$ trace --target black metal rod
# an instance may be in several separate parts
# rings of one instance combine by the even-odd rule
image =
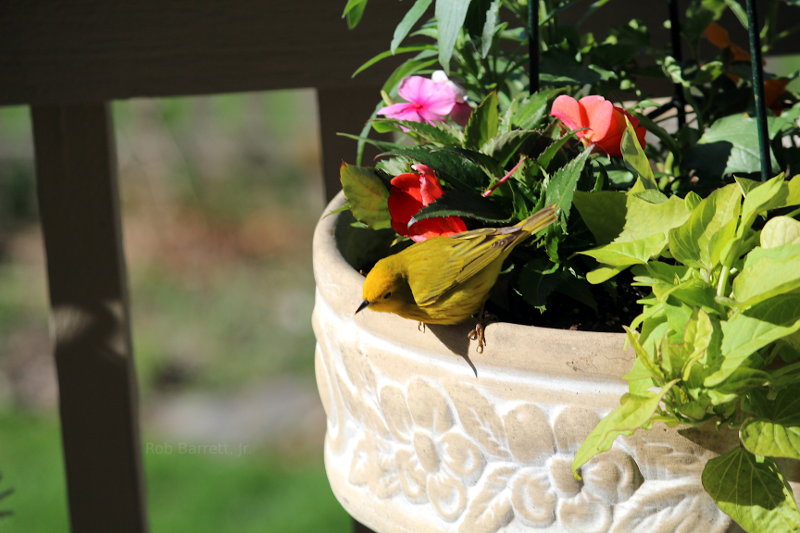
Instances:
[[[681,41],[681,30],[678,4],[678,0],[668,0],[672,54],[676,61],[680,64],[683,60]],[[679,129],[685,125],[685,100],[682,85],[678,83],[674,83],[674,104],[677,109],[677,118]]]
[[[764,89],[762,56],[756,7],[754,0],[746,0],[746,5],[748,21],[748,30],[751,61],[751,70],[759,145],[759,149],[761,164],[761,178],[764,182],[769,179],[771,172],[770,150],[766,114],[766,106]]]
[[[532,94],[539,90],[539,56],[540,52],[539,45],[539,0],[528,0],[528,41],[529,63],[529,93]]]

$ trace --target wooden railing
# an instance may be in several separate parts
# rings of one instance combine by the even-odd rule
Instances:
[[[249,0],[116,0],[46,1],[9,0],[0,7],[0,105],[28,105],[32,109],[39,207],[46,254],[71,524],[73,532],[143,532],[147,530],[129,307],[116,178],[116,161],[109,101],[120,99],[310,87],[317,88],[326,193],[329,199],[338,189],[338,165],[343,154],[353,154],[353,142],[336,136],[337,131],[358,132],[376,103],[378,90],[392,65],[383,64],[352,80],[349,76],[362,61],[385,49],[408,2],[373,0],[359,29],[350,33],[340,18],[343,0],[295,0],[288,2]],[[593,23],[601,27],[620,22],[619,14],[659,21],[665,16],[658,1],[617,0],[621,5]]]

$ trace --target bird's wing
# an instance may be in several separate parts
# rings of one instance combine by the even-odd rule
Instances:
[[[408,281],[417,304],[422,307],[435,303],[437,299],[448,291],[470,279],[489,265],[504,253],[508,247],[506,241],[513,241],[517,235],[499,236],[496,230],[489,227],[460,234],[454,238],[448,238],[448,247],[439,247],[433,254],[427,254],[424,261],[410,261],[413,266],[409,272]]]

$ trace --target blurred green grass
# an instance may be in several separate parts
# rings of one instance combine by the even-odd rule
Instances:
[[[178,444],[172,444],[174,453],[144,453],[151,532],[212,531],[218,533],[274,532],[279,533],[335,533],[348,530],[349,520],[332,495],[319,460],[280,457],[267,450],[249,449],[242,456],[178,453]],[[0,519],[0,530],[23,533],[54,533],[68,530],[65,482],[61,461],[60,438],[57,422],[53,418],[27,413],[4,411],[0,413],[0,434],[5,435],[0,448],[1,479],[0,491],[13,487],[13,493],[0,501],[0,511],[11,510],[13,515]]]
[[[323,207],[314,96],[308,90],[222,96],[117,102],[113,106],[119,161],[119,179],[131,300],[135,359],[143,407],[143,451],[147,442],[174,443],[177,436],[150,430],[147,414],[158,410],[164,399],[190,393],[224,397],[289,376],[302,382],[312,382],[314,339],[310,324],[314,288],[310,254],[313,226]],[[0,501],[0,510],[12,509],[14,517],[0,520],[0,531],[32,533],[67,531],[67,507],[54,391],[48,325],[47,283],[38,229],[30,119],[26,108],[0,108],[0,474],[0,490],[13,486],[15,493]],[[235,531],[334,532],[350,530],[349,519],[331,493],[323,470],[320,432],[288,457],[286,442],[247,443],[252,451],[240,457],[176,453],[144,453],[151,531],[156,532]]]

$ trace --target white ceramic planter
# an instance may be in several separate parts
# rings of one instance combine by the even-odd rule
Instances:
[[[318,386],[328,419],[325,452],[327,474],[336,497],[353,517],[378,532],[512,532],[523,531],[709,533],[738,530],[705,493],[699,478],[706,460],[731,447],[733,436],[695,430],[679,431],[663,426],[618,439],[613,448],[582,467],[583,481],[575,481],[570,470],[573,453],[598,420],[616,405],[627,388],[621,377],[630,369],[633,355],[623,350],[623,334],[570,331],[494,323],[486,328],[487,347],[479,355],[466,337],[470,327],[430,327],[423,333],[414,322],[368,310],[353,316],[361,298],[362,276],[346,263],[334,235],[347,235],[339,216],[322,217],[314,238],[314,265],[317,289],[313,322],[317,338],[316,367]],[[343,204],[341,195],[332,202],[326,212]],[[477,370],[477,378],[463,356],[467,354]]]

